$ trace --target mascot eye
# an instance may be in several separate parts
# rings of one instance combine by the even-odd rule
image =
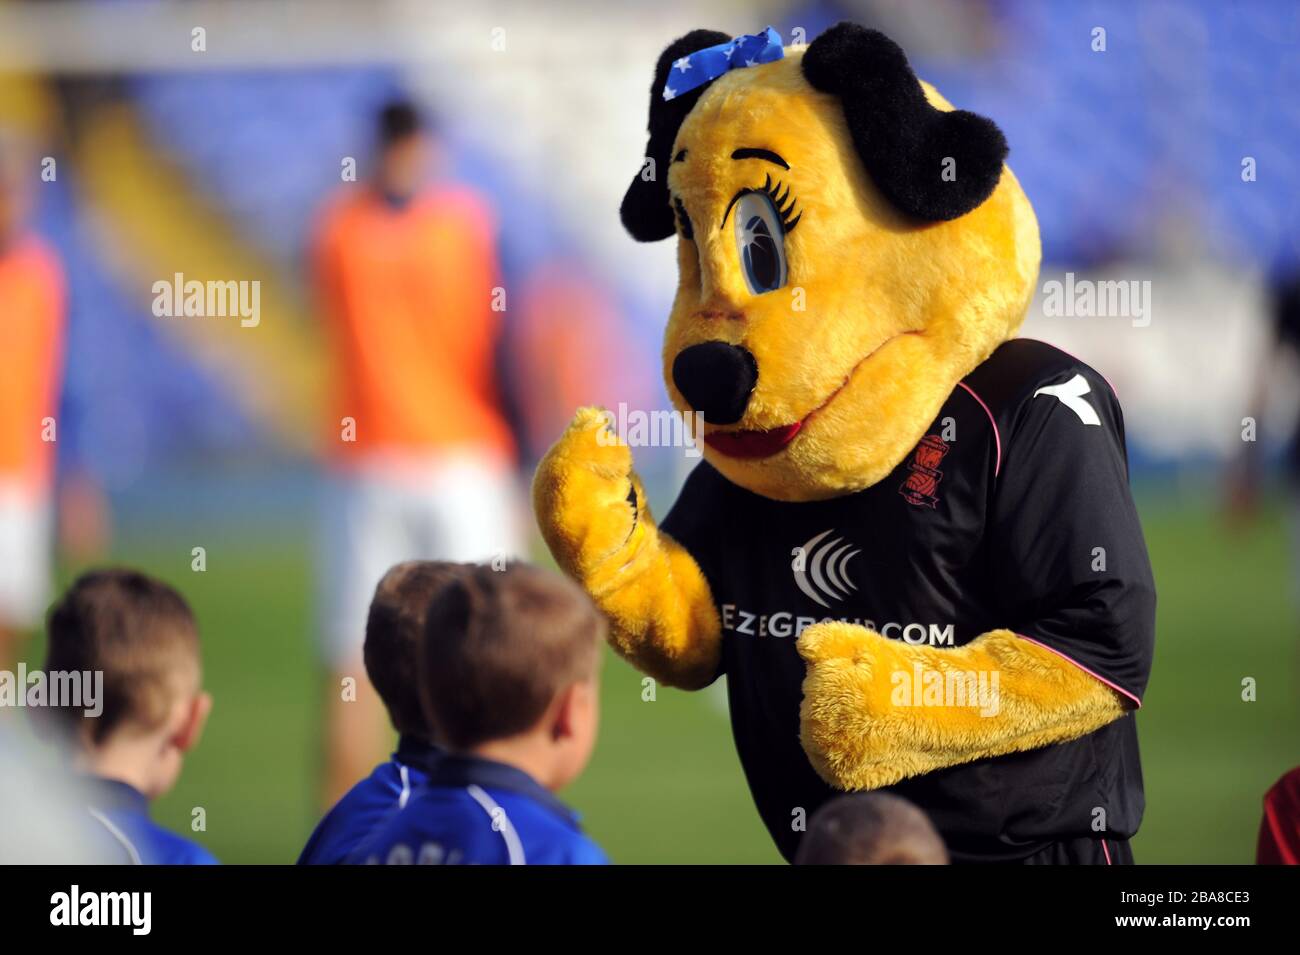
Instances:
[[[760,294],[781,288],[786,283],[787,267],[784,244],[785,226],[774,203],[766,192],[749,192],[739,197],[734,210],[737,249],[746,283],[753,294]]]

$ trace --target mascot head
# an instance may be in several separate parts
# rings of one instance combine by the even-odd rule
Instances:
[[[841,23],[804,48],[782,49],[773,32],[735,40],[714,31],[697,30],[672,43],[659,58],[651,93],[648,160],[622,202],[622,221],[636,240],[651,241],[678,236],[679,285],[664,339],[664,371],[669,393],[679,412],[703,414],[705,456],[728,480],[766,497],[794,501],[823,499],[857,491],[885,478],[917,443],[954,387],[1019,327],[1032,297],[1041,253],[1034,210],[1004,160],[1007,144],[992,121],[953,107],[914,75],[901,49],[879,32]]]

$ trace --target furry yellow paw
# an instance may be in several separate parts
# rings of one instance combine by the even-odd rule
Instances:
[[[808,627],[801,635],[796,646],[807,665],[800,715],[802,744],[814,768],[829,783],[840,788],[871,788],[875,781],[869,768],[886,742],[880,720],[889,701],[889,692],[876,693],[879,673],[879,651],[888,647],[887,639],[861,626],[838,622],[827,622]]]
[[[824,622],[805,628],[797,642],[797,650],[808,665],[846,661],[869,669],[873,657],[872,648],[876,645],[876,641],[885,639],[875,632],[857,625],[840,622]]]
[[[631,450],[608,428],[607,412],[596,407],[580,408],[568,428],[539,464],[533,484],[534,511],[543,537],[561,567],[580,580],[585,580],[630,543],[645,498],[633,470]]]
[[[833,622],[814,625],[802,633],[797,646],[807,665],[801,708],[801,739],[812,766],[830,784],[842,789],[873,789],[934,770],[980,758],[1027,750],[1082,736],[1123,715],[1124,704],[1113,690],[1069,661],[1007,630],[990,631],[959,647],[911,646],[855,625]],[[944,677],[936,701],[899,690],[918,675]],[[946,689],[950,677],[962,691],[949,700]]]
[[[542,535],[560,567],[579,581],[610,621],[610,645],[638,668],[668,685],[694,689],[709,684],[718,671],[721,638],[720,623],[706,579],[691,555],[654,525],[640,481],[633,471],[631,451],[608,429],[608,414],[597,408],[583,408],[540,464],[533,485],[534,510]]]

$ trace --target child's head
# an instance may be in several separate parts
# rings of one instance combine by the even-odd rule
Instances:
[[[947,864],[948,858],[943,842],[927,817],[917,807],[901,798],[881,793],[859,793],[839,796],[824,804],[813,816],[797,853],[796,863],[803,865],[858,865]]]
[[[563,576],[517,562],[500,571],[479,565],[438,593],[429,609],[421,657],[421,688],[426,713],[437,738],[455,752],[470,752],[518,765],[551,790],[562,788],[583,771],[594,744],[598,719],[597,672],[606,623],[583,591]]]
[[[421,702],[417,676],[419,644],[423,638],[426,616],[431,600],[440,589],[464,574],[470,565],[438,561],[408,561],[393,566],[378,583],[368,614],[363,653],[367,674],[387,710],[394,728],[401,734],[427,739],[430,735]]]
[[[95,717],[75,708],[60,711],[69,723],[79,763],[90,772],[128,782],[152,798],[171,789],[179,775],[184,754],[196,744],[211,707],[211,697],[201,690],[201,664],[196,621],[186,601],[169,585],[132,570],[108,569],[88,572],[79,577],[49,612],[46,672],[102,672],[102,711]]]

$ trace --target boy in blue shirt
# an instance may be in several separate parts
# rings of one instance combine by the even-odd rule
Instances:
[[[566,578],[523,564],[512,564],[503,571],[477,566],[438,593],[430,606],[419,657],[420,689],[430,727],[449,752],[431,770],[424,786],[372,833],[347,860],[354,863],[493,864],[606,864],[604,852],[580,830],[575,814],[552,794],[579,776],[592,753],[598,720],[597,672],[606,623],[584,593]]]
[[[462,574],[467,565],[436,561],[408,561],[392,567],[379,582],[368,613],[363,653],[367,674],[399,735],[398,747],[391,758],[354,786],[320,821],[302,852],[297,864],[340,864],[384,817],[394,810],[405,806],[413,791],[425,781],[426,775],[442,754],[430,741],[417,684],[417,648],[423,634],[427,609],[434,594]]]
[[[132,570],[106,569],[84,573],[49,612],[46,675],[58,674],[102,675],[102,685],[94,709],[65,706],[56,711],[68,726],[75,768],[87,775],[83,807],[110,860],[133,864],[216,864],[216,860],[205,848],[157,825],[149,817],[149,803],[169,791],[179,777],[185,755],[197,744],[213,701],[202,689],[197,623],[186,601],[171,586]]]

